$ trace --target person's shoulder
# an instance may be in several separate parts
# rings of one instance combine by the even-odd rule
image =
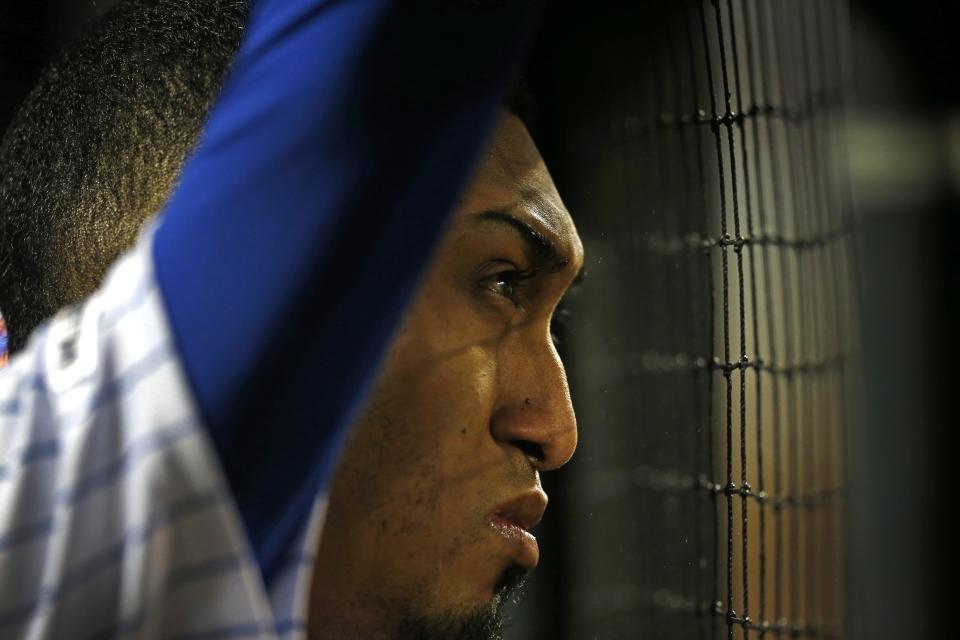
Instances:
[[[172,387],[184,392],[175,350],[152,268],[151,245],[152,232],[143,233],[135,248],[122,257],[109,272],[100,288],[87,299],[63,309],[34,332],[25,348],[0,373],[0,421],[17,421],[25,418],[18,409],[42,400],[49,405],[48,420],[56,422],[98,410],[105,405],[121,402],[135,402],[143,399],[142,388],[169,395]],[[188,403],[185,393],[172,394]]]
[[[273,627],[269,601],[230,494],[182,371],[153,272],[150,232],[114,267],[94,296],[62,311],[37,329],[25,347],[0,374],[0,514],[0,562],[20,562],[23,571],[0,573],[0,638],[33,624],[48,630],[42,637],[64,637],[64,621],[70,620],[69,636],[105,635],[103,629],[125,628],[150,637],[215,636],[237,624],[266,629]],[[57,557],[54,563],[33,562],[39,557]],[[139,585],[131,592],[128,579]],[[220,604],[210,609],[211,597]]]

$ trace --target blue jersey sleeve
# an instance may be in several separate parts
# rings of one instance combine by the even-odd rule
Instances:
[[[334,464],[344,432],[362,403],[372,377],[494,119],[537,11],[530,3],[517,1],[263,0],[254,4],[248,35],[200,145],[186,167],[154,240],[155,269],[183,366],[218,453],[267,584]]]

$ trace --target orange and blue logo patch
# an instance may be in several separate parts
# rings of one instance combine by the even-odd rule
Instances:
[[[7,363],[8,357],[7,349],[8,345],[6,326],[2,316],[0,316],[0,367],[4,366]]]

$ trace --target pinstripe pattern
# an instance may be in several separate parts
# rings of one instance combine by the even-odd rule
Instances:
[[[174,348],[152,270],[150,244],[152,229],[110,273],[103,288],[84,305],[63,312],[35,333],[27,349],[0,373],[0,638],[302,638],[313,551],[322,522],[323,509],[318,506],[269,590],[265,587],[214,453],[191,397]]]

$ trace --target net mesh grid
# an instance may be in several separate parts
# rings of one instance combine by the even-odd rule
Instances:
[[[846,5],[833,0],[707,0],[687,2],[637,63],[635,86],[584,137],[602,138],[597,172],[619,173],[598,181],[615,213],[649,204],[651,213],[629,230],[612,223],[588,249],[591,290],[574,311],[579,317],[601,308],[616,337],[601,344],[583,336],[578,351],[589,361],[572,375],[577,411],[635,433],[621,448],[648,447],[650,460],[595,448],[587,454],[614,462],[611,468],[594,468],[585,476],[580,505],[592,516],[622,506],[626,496],[658,523],[641,516],[602,515],[597,529],[609,533],[614,522],[628,529],[641,559],[632,566],[585,570],[586,611],[573,626],[601,638],[605,618],[618,617],[640,635],[653,628],[674,637],[726,638],[846,637],[845,530],[847,433],[855,416],[849,402],[857,350],[852,213],[843,167],[841,129],[849,67],[845,63]],[[655,544],[673,534],[692,544],[678,552]],[[661,567],[686,562],[692,569],[664,572]],[[636,301],[610,307],[610,301],[633,295]],[[673,425],[659,437],[657,420]]]

